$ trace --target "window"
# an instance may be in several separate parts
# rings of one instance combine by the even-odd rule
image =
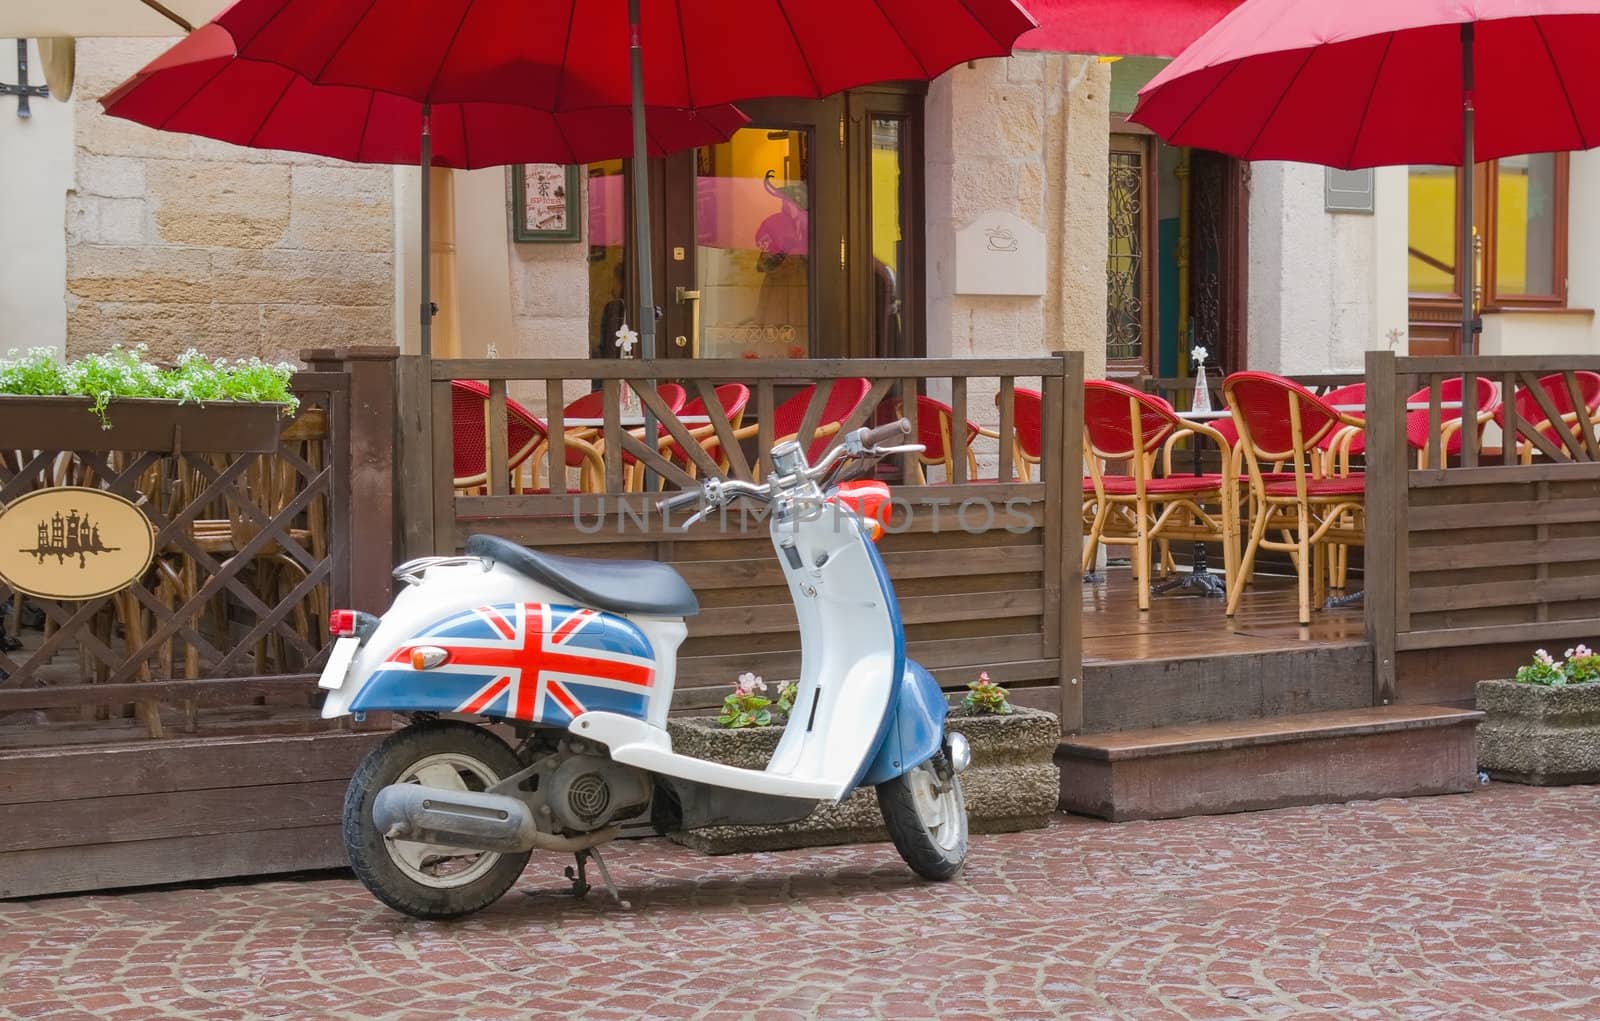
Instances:
[[[1475,217],[1479,236],[1475,296],[1484,309],[1564,307],[1566,298],[1567,154],[1543,153],[1501,159],[1477,166],[1474,179]],[[1422,165],[1409,168],[1408,277],[1413,304],[1457,305],[1468,290],[1468,273],[1458,266],[1459,231],[1463,220],[1459,167]]]

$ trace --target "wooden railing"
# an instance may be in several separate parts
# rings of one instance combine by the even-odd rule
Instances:
[[[699,593],[702,605],[680,654],[675,709],[702,709],[719,703],[740,672],[753,671],[772,681],[797,676],[799,647],[794,613],[762,519],[738,513],[682,531],[653,511],[661,492],[696,486],[706,474],[752,480],[767,471],[772,445],[789,433],[816,456],[849,431],[903,414],[923,431],[913,393],[932,396],[950,406],[952,420],[980,425],[975,473],[960,448],[947,468],[918,465],[910,454],[883,469],[894,490],[896,513],[880,546],[898,591],[910,654],[953,689],[985,672],[1011,686],[1018,700],[1061,712],[1064,730],[1077,730],[1081,709],[1078,481],[1055,466],[1077,465],[1081,425],[1081,354],[1039,359],[658,362],[566,360],[436,361],[428,372],[413,362],[402,366],[401,378],[428,389],[429,422],[403,415],[405,444],[430,443],[431,472],[405,472],[402,497],[409,552],[453,552],[479,530],[561,553],[660,560],[673,564]],[[452,380],[481,383],[487,476],[479,485],[456,486]],[[1020,448],[1043,456],[1024,475],[1017,446],[1019,389],[1037,392],[1043,425]],[[602,395],[599,427],[570,431],[563,408],[597,384]],[[657,385],[677,382],[710,413],[686,422],[656,395]],[[751,400],[741,420],[718,415],[717,385],[748,385]],[[545,438],[534,452],[511,450],[507,436],[524,417],[536,418]],[[654,415],[662,439],[647,443],[643,429],[624,426],[625,403]],[[861,401],[829,401],[852,386],[865,390]],[[784,403],[812,385],[816,388],[806,405]],[[540,471],[516,473],[518,459],[541,462]],[[531,475],[538,478],[534,493],[520,490]]]
[[[332,604],[381,610],[387,602],[392,530],[386,521],[367,521],[365,537],[353,537],[352,504],[362,498],[351,482],[373,471],[371,450],[384,451],[377,484],[384,507],[388,502],[388,451],[393,448],[392,351],[386,350],[355,372],[333,361],[295,376],[292,387],[302,403],[292,418],[262,406],[111,403],[112,428],[103,431],[81,407],[57,405],[34,411],[20,398],[0,398],[0,428],[7,450],[0,454],[0,505],[42,489],[71,484],[102,490],[134,502],[154,531],[154,554],[148,570],[126,587],[95,599],[68,600],[23,596],[0,582],[0,600],[8,604],[8,651],[0,651],[0,745],[48,746],[58,725],[104,723],[63,741],[126,738],[114,722],[133,711],[146,736],[199,732],[204,708],[249,706],[287,698],[310,710],[316,671],[327,655],[326,614]],[[43,629],[22,628],[23,618],[43,614]],[[234,719],[229,733],[248,732]]]
[[[1600,432],[1586,410],[1583,373],[1600,371],[1600,358],[1571,356],[1448,358],[1398,358],[1386,351],[1367,355],[1367,628],[1374,647],[1378,701],[1468,701],[1474,680],[1505,675],[1537,647],[1600,637]],[[1481,376],[1499,383],[1503,412],[1495,421],[1482,414],[1475,381]],[[1425,409],[1406,411],[1407,398],[1426,387]],[[1462,377],[1458,402],[1444,396],[1445,380]],[[1469,424],[1456,431],[1448,403],[1460,403],[1459,418]],[[1527,391],[1520,413],[1514,394]],[[1408,413],[1414,440],[1407,440]]]

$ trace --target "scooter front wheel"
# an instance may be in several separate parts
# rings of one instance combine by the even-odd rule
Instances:
[[[877,799],[889,834],[901,856],[917,874],[929,880],[942,881],[955,877],[964,865],[968,843],[968,819],[959,776],[946,768],[942,769],[939,755],[901,775],[876,786]]]
[[[409,783],[480,792],[523,769],[516,755],[502,740],[481,727],[458,721],[428,721],[392,734],[370,752],[358,769],[347,791],[343,816],[343,837],[355,876],[381,901],[396,910],[422,919],[456,918],[479,910],[501,897],[521,875],[531,853],[506,854],[395,840],[378,831],[372,814],[377,792],[392,784]]]

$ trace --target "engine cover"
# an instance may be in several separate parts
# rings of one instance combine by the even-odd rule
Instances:
[[[560,762],[542,787],[545,801],[560,829],[571,832],[586,832],[606,825],[615,819],[627,818],[644,810],[650,803],[652,786],[647,774],[633,767],[622,765],[600,756],[574,755]]]

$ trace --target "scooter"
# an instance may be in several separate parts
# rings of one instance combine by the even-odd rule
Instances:
[[[740,768],[676,753],[666,727],[685,619],[699,611],[696,596],[679,574],[664,563],[554,557],[487,534],[469,537],[462,555],[414,559],[395,570],[403,587],[383,617],[341,609],[330,615],[336,642],[321,678],[324,718],[380,711],[408,714],[410,722],[370,751],[348,786],[342,833],[355,874],[381,902],[418,918],[454,918],[488,906],[513,886],[534,850],[565,851],[577,859],[565,872],[576,894],[587,892],[589,860],[620,902],[598,848],[620,834],[620,824],[646,816],[656,831],[794,822],[866,785],[874,788],[890,837],[910,868],[929,880],[947,880],[961,871],[969,830],[959,775],[971,759],[963,736],[944,733],[947,701],[929,672],[908,659],[895,594],[876,546],[890,509],[888,487],[862,478],[883,455],[923,450],[917,445],[884,446],[911,431],[903,421],[850,433],[813,466],[797,442],[780,443],[770,452],[773,469],[763,484],[714,478],[656,504],[663,516],[697,505],[683,529],[741,499],[770,504],[770,532],[799,620],[803,659],[795,702],[772,758],[764,770]]]

